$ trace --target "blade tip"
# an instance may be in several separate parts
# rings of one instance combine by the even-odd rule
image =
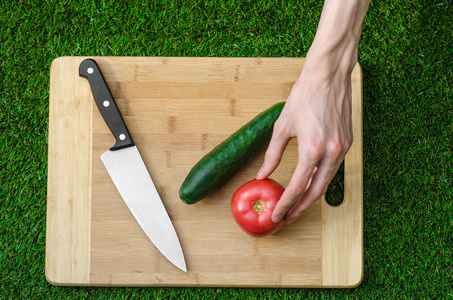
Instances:
[[[179,266],[177,266],[177,267],[184,272],[187,273],[187,268],[185,264],[181,267]]]

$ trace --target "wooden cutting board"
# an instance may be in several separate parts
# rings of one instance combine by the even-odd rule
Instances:
[[[360,283],[363,275],[362,136],[362,75],[360,65],[356,66],[352,74],[354,142],[345,160],[344,202],[333,208],[322,198],[295,222],[286,226],[274,235],[263,238],[254,238],[247,235],[235,224],[230,209],[230,197],[238,187],[255,176],[263,161],[263,152],[233,178],[221,191],[194,205],[184,204],[178,197],[179,188],[190,169],[201,157],[260,112],[277,102],[286,100],[304,62],[304,58],[186,58],[164,57],[95,57],[141,153],[176,229],[185,255],[188,273],[182,272],[165,259],[147,238],[129,211],[113,184],[100,159],[100,155],[114,144],[114,139],[95,106],[88,81],[78,75],[79,64],[85,57],[62,57],[53,61],[50,72],[50,97],[46,261],[46,277],[50,283],[58,285],[267,287],[353,287]],[[271,177],[286,186],[297,163],[297,147],[295,139],[288,145],[280,165]]]

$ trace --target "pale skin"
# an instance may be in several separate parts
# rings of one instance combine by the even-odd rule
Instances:
[[[340,166],[353,141],[351,114],[351,73],[357,62],[357,50],[363,22],[370,0],[325,0],[322,12],[314,40],[308,52],[300,75],[293,87],[280,116],[275,123],[272,138],[265,155],[263,165],[257,175],[257,179],[267,178],[278,166],[285,148],[291,139],[296,138],[298,145],[298,161],[294,172],[272,215],[272,221],[277,222],[283,218],[290,223],[299,217],[305,210],[325,193],[329,184]]]

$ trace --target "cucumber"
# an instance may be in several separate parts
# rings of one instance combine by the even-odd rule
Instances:
[[[179,195],[182,201],[188,204],[193,204],[207,197],[220,189],[243,167],[269,144],[272,134],[274,123],[279,116],[284,106],[285,102],[280,102],[261,113],[234,133],[228,138],[203,157],[190,171],[180,188]]]

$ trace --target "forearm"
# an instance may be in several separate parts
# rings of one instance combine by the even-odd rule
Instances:
[[[314,40],[309,50],[299,79],[295,83],[281,113],[274,126],[272,138],[267,149],[263,166],[257,176],[258,179],[266,178],[277,168],[289,139],[297,138],[298,144],[298,159],[296,167],[290,181],[275,208],[272,219],[277,223],[286,213],[286,220],[290,223],[326,192],[328,184],[334,176],[353,141],[351,114],[351,84],[350,75],[357,61],[357,49],[362,25],[370,0],[325,0],[324,6]]]
[[[364,18],[370,2],[370,0],[326,0],[322,12],[314,40],[307,54],[307,64],[314,63],[318,70],[323,69],[329,72],[351,72],[357,61],[357,50]]]

